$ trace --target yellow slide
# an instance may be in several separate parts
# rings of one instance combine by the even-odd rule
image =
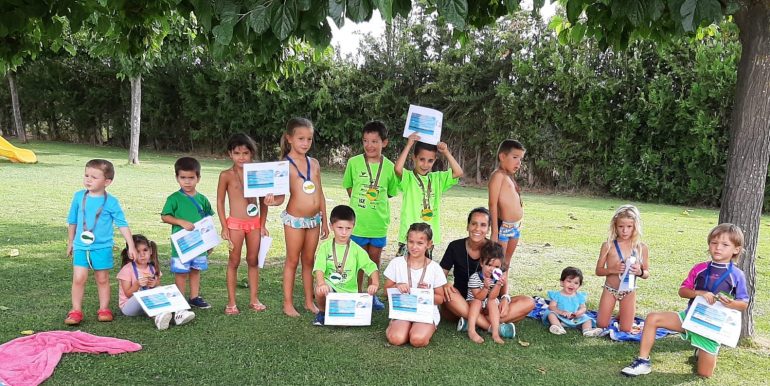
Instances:
[[[4,139],[5,138],[0,137],[0,157],[5,157],[9,159],[15,163],[37,163],[37,158],[34,152],[30,150],[18,148],[13,145]]]

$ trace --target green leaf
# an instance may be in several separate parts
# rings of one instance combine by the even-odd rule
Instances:
[[[638,26],[644,21],[645,17],[645,6],[641,0],[629,0],[626,5],[626,15],[629,20],[634,27]]]
[[[568,21],[573,25],[577,23],[579,17],[583,10],[583,4],[582,0],[568,0],[566,7]]]
[[[686,32],[692,32],[695,30],[695,26],[693,24],[696,11],[697,7],[697,0],[685,0],[680,9],[680,14],[682,17],[681,22],[683,27]]]
[[[508,13],[513,13],[519,10],[520,6],[520,0],[504,0],[505,5]],[[540,9],[544,6],[544,0],[533,0],[533,13],[539,13]]]
[[[345,0],[329,0],[329,15],[335,23],[338,28],[342,28],[344,26],[345,16],[344,18],[345,4]]]
[[[700,25],[702,21],[707,21],[711,24],[712,23],[717,23],[721,20],[723,16],[721,4],[719,0],[702,0],[698,2],[697,15],[697,19],[694,21]]]
[[[411,0],[393,0],[393,15],[399,15],[404,18],[408,18],[410,12],[412,7],[412,3]]]
[[[229,18],[222,21],[219,25],[215,26],[212,30],[213,36],[214,34],[215,44],[225,46],[229,45],[232,39],[233,33],[233,29],[235,25],[235,20]]]
[[[212,22],[213,10],[210,1],[206,0],[190,0],[195,10],[194,12],[197,19],[203,27],[205,31],[210,31]]]
[[[273,33],[280,41],[286,40],[292,33],[295,29],[297,22],[297,9],[295,0],[286,0],[284,4],[282,4],[275,2],[272,8],[271,25]]]
[[[463,30],[465,27],[465,21],[468,15],[468,4],[466,0],[438,0],[437,5],[439,15],[443,16],[444,18],[456,28]]]
[[[246,22],[250,29],[254,31],[257,34],[261,34],[270,28],[270,15],[267,0],[259,0],[249,12]]]
[[[311,8],[312,4],[312,1],[310,0],[298,0],[297,3],[297,7],[299,11],[307,11]]]
[[[371,17],[372,10],[371,7],[371,3],[367,0],[347,0],[347,17],[353,21],[357,23],[367,20]]]
[[[393,0],[374,0],[374,5],[379,11],[383,19],[387,22],[392,21],[393,15]]]
[[[585,34],[586,30],[586,26],[581,24],[577,24],[570,28],[570,33],[569,37],[571,42],[575,43],[579,43],[583,38]]]

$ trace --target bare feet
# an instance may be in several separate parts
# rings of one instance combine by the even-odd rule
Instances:
[[[316,314],[319,312],[319,308],[313,303],[308,304],[305,304],[304,308],[308,311],[315,315]]]
[[[505,344],[504,340],[498,335],[498,336],[493,335],[493,339],[495,343],[500,344]]]
[[[287,316],[292,317],[299,317],[300,315],[297,310],[296,310],[292,304],[284,304],[283,307],[283,311]]]
[[[469,331],[469,333],[468,335],[471,340],[476,343],[480,344],[484,342],[484,340],[478,333]]]

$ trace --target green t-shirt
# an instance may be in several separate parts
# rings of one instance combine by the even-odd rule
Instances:
[[[350,247],[347,259],[343,268],[342,278],[338,281],[333,281],[330,277],[336,270],[331,249],[334,243],[336,250],[338,263],[342,263],[345,250],[345,244],[335,244],[333,237],[320,245],[316,253],[313,271],[323,271],[326,283],[337,292],[344,293],[357,293],[358,289],[357,278],[359,270],[363,270],[366,275],[370,276],[377,268],[376,264],[370,259],[366,251],[354,242],[350,241]]]
[[[430,179],[431,187],[431,194],[429,199],[430,209],[434,212],[430,221],[424,221],[422,218],[423,202],[424,193],[417,181],[416,175],[413,171],[404,169],[402,175],[400,186],[402,193],[402,201],[401,216],[398,241],[402,243],[406,243],[406,238],[409,227],[412,223],[427,222],[431,226],[433,233],[433,244],[441,243],[440,217],[440,205],[442,193],[458,183],[460,179],[452,177],[452,171],[429,172],[427,176],[420,176],[426,191],[428,188],[428,179]]]
[[[394,163],[383,156],[382,168],[377,186],[377,197],[371,201],[366,194],[369,188],[370,178],[367,169],[364,155],[360,154],[349,159],[345,171],[343,179],[343,188],[352,190],[349,205],[353,208],[356,215],[356,220],[353,235],[361,237],[374,238],[386,237],[391,218],[389,198],[398,195],[399,181],[394,172]],[[380,163],[369,163],[372,181],[376,178]]]
[[[176,218],[188,221],[194,223],[200,220],[204,217],[199,212],[198,208],[186,194],[180,191],[176,191],[167,197],[165,204],[160,215],[170,215]],[[196,192],[194,199],[200,206],[203,211],[205,216],[213,216],[214,212],[208,199],[200,193]],[[184,229],[177,225],[172,225],[172,234]],[[178,254],[172,243],[171,248],[171,256],[177,258]]]

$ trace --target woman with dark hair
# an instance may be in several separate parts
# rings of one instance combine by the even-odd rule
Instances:
[[[481,248],[490,241],[487,237],[490,230],[490,213],[485,207],[479,207],[471,210],[468,216],[467,227],[468,237],[452,241],[447,247],[440,264],[446,275],[453,271],[454,283],[444,286],[444,302],[442,306],[443,316],[449,318],[453,316],[459,318],[458,331],[466,330],[469,305],[466,300],[468,289],[468,281],[470,276],[479,270]],[[535,306],[534,300],[530,296],[520,295],[512,297],[507,294],[508,288],[504,288],[505,294],[498,305],[500,312],[500,325],[516,322],[524,318]],[[491,326],[489,322],[483,315],[478,318],[477,327],[486,330]],[[504,337],[513,338],[511,331],[502,331]]]

